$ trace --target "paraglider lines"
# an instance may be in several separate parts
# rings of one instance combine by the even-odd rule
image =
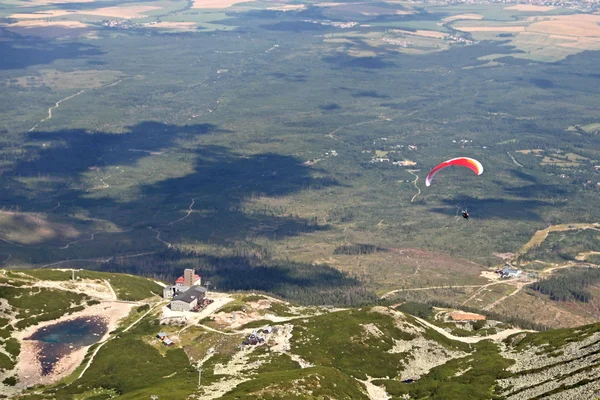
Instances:
[[[411,200],[411,203],[413,203],[416,198],[421,192],[420,188],[417,186],[417,182],[419,178],[417,174],[413,173],[415,172],[419,172],[421,170],[408,170],[406,171],[415,176],[415,181],[414,179],[413,183],[415,187],[418,191],[418,193],[413,196]]]
[[[193,212],[193,206],[195,202],[195,199],[192,199],[192,201],[188,209],[188,211],[186,215],[181,218],[178,219],[169,223],[168,225],[172,225],[185,219]]]

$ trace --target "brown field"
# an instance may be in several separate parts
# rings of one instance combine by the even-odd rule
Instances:
[[[74,3],[84,3],[93,2],[96,0],[32,0],[22,4],[22,7],[40,6],[43,5],[61,4]]]
[[[456,29],[467,32],[524,32],[527,28],[524,26],[473,26],[465,27],[457,26]]]
[[[173,29],[189,31],[194,31],[198,27],[197,23],[193,22],[163,22],[165,21],[151,24],[144,24],[144,27],[153,28],[169,29]]]
[[[79,11],[78,14],[87,15],[91,15],[107,17],[121,18],[125,19],[140,18],[146,17],[145,12],[160,9],[160,7],[154,6],[117,6],[113,7],[107,7],[91,10]]]
[[[518,4],[516,5],[503,8],[507,10],[528,11],[540,11],[542,12],[551,10],[555,8],[556,7],[548,6],[541,6],[529,4]]]
[[[1,27],[21,35],[36,36],[48,38],[61,37],[93,37],[93,32],[90,28],[91,26],[78,21],[55,21],[33,20],[27,20],[9,24],[0,24]]]
[[[444,18],[440,21],[445,22],[449,22],[457,20],[477,20],[485,18],[481,15],[477,14],[459,14],[461,15],[456,15]]]
[[[531,154],[531,153],[535,154],[545,151],[541,149],[527,149],[525,150],[518,150],[515,152],[525,154]]]
[[[19,21],[15,23],[3,25],[8,29],[15,28],[23,28],[42,27],[57,26],[69,28],[85,28],[89,26],[79,21],[64,21],[66,20],[58,21],[48,21],[28,20],[25,21]]]
[[[214,9],[227,8],[235,4],[247,2],[246,0],[194,0],[192,8],[201,9]]]
[[[429,37],[431,38],[442,39],[449,35],[445,33],[435,31],[423,30],[409,31],[397,29],[394,29],[393,32],[411,35],[418,36]]]
[[[279,5],[267,8],[269,10],[289,11],[290,10],[301,10],[306,8],[306,5],[302,4],[281,4],[283,5]]]
[[[575,15],[534,16],[511,23],[501,23],[493,21],[475,21],[463,20],[452,27],[456,29],[472,33],[476,40],[507,40],[496,35],[502,32],[510,32],[515,34],[510,39],[509,45],[514,46],[523,53],[515,54],[516,57],[545,61],[557,61],[586,50],[600,50],[600,15],[584,14],[573,14]]]
[[[58,17],[66,15],[76,15],[77,13],[76,11],[66,10],[50,10],[46,11],[32,13],[23,13],[13,14],[9,16],[9,18],[20,19],[38,19],[47,18]]]
[[[160,7],[154,6],[117,6],[113,7],[107,7],[95,9],[74,11],[72,10],[51,10],[33,13],[19,13],[10,15],[10,18],[21,19],[44,19],[64,16],[67,15],[91,15],[105,17],[123,18],[124,19],[141,18],[146,17],[145,12],[160,9]]]
[[[322,3],[318,3],[314,4],[314,6],[321,7],[333,7],[343,5],[346,3],[330,2],[324,2]]]
[[[531,32],[570,36],[585,37],[600,37],[600,16],[585,14],[573,14],[575,15],[544,17],[543,21],[534,23],[527,27],[527,31]]]

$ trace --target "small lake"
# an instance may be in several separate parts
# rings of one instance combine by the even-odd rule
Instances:
[[[73,351],[81,347],[92,345],[101,339],[108,330],[107,325],[103,319],[98,317],[81,317],[40,328],[26,340],[33,340],[37,341],[37,356],[42,368],[42,375],[47,375],[51,373],[58,361]]]

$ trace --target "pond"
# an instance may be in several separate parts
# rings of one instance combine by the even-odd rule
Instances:
[[[42,367],[42,375],[47,375],[51,373],[58,361],[73,351],[84,346],[88,346],[93,344],[100,340],[108,330],[107,324],[102,318],[96,317],[81,317],[41,328],[24,340],[32,340],[36,341],[37,357]]]

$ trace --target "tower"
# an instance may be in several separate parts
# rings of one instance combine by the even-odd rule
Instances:
[[[194,280],[195,270],[193,269],[185,269],[184,272],[184,286],[193,286],[194,284]]]

